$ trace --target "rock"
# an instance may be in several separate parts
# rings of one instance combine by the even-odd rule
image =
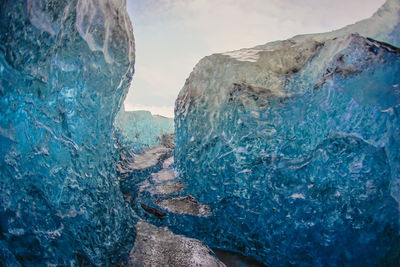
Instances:
[[[167,228],[160,228],[147,223],[143,221],[139,221],[136,226],[137,235],[134,247],[130,253],[129,266],[174,266],[178,267],[195,266],[205,266],[209,267],[218,266],[226,266],[216,258],[211,250],[205,244],[198,240],[174,234]]]
[[[165,169],[163,169],[158,172],[154,174],[152,174],[152,179],[154,183],[160,183],[164,182],[171,181],[175,180],[175,174],[173,170]]]
[[[162,166],[165,170],[166,169],[170,168],[170,167],[174,162],[174,158],[173,156],[165,160]]]
[[[153,194],[165,195],[176,194],[180,192],[184,187],[182,182],[178,182],[176,183],[164,185],[159,185],[154,187],[154,191]]]
[[[139,191],[143,192],[144,191],[150,192],[151,195],[166,195],[175,194],[182,190],[184,186],[182,182],[171,183],[165,184],[152,184],[147,181],[145,181],[140,184]]]
[[[178,197],[174,198],[170,197],[166,199],[160,199],[154,203],[162,208],[167,210],[173,213],[180,214],[186,214],[195,216],[204,217],[210,216],[211,212],[209,206],[203,205],[191,196],[186,196],[184,197]]]
[[[162,159],[162,158],[167,157],[171,150],[165,147],[161,146],[160,146],[145,151],[144,153],[140,154],[133,154],[132,156],[132,160],[128,161],[120,162],[119,166],[119,171],[122,175],[128,172],[132,172],[138,170],[142,170],[147,169],[153,167],[158,164],[159,164]]]

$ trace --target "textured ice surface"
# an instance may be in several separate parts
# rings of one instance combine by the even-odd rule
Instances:
[[[185,186],[184,191],[211,208],[211,216],[194,219],[176,217],[168,222],[174,230],[205,240],[210,246],[239,251],[255,257],[268,265],[385,265],[397,266],[400,262],[399,207],[400,189],[400,49],[365,37],[370,37],[399,46],[399,0],[390,0],[370,19],[331,33],[300,36],[284,41],[275,42],[250,49],[212,55],[201,60],[190,75],[176,102],[176,131],[175,163]]]
[[[117,115],[115,122],[116,127],[120,130],[122,135],[135,147],[139,148],[147,146],[154,146],[162,144],[162,137],[174,133],[174,123],[173,119],[157,115],[153,115],[148,111],[125,111],[122,109]]]
[[[80,0],[70,1],[48,0],[1,0],[0,17],[0,182],[0,262],[19,262],[22,266],[55,265],[59,266],[86,265],[108,265],[129,252],[134,240],[134,219],[120,192],[116,174],[116,162],[119,156],[115,148],[113,122],[127,91],[133,71],[134,55],[134,43],[131,24],[125,9],[125,0]]]

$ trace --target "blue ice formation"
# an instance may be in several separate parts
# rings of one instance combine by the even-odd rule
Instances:
[[[371,18],[331,33],[297,36],[285,41],[274,42],[252,48],[207,56],[199,62],[189,77],[176,102],[175,116],[176,130],[175,163],[185,186],[185,192],[211,207],[211,216],[204,218],[175,217],[169,222],[177,224],[175,230],[203,240],[213,247],[238,251],[256,258],[270,266],[400,266],[400,67],[399,0],[390,0]]]
[[[131,23],[127,14],[124,0],[2,0],[0,6],[0,173],[0,265],[43,266],[109,265],[121,259],[132,246],[135,235],[133,214],[122,197],[116,175],[116,165],[119,158],[114,139],[114,119],[127,92],[134,69],[134,42]]]
[[[115,124],[127,141],[129,141],[131,146],[138,148],[143,148],[155,146],[160,145],[163,137],[170,135],[174,133],[174,120],[170,118],[165,117],[158,115],[153,115],[148,111],[143,110],[141,111],[125,111],[123,107],[118,114],[115,120]]]

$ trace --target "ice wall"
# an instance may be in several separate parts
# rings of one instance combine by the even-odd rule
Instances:
[[[121,259],[132,246],[134,238],[134,220],[131,212],[121,195],[116,177],[116,163],[119,157],[113,142],[114,131],[113,122],[127,91],[133,73],[134,55],[134,41],[131,24],[126,11],[125,0],[1,0],[0,5],[0,157],[0,262],[14,265],[32,266],[53,264],[58,266],[87,265],[108,265]]]
[[[397,266],[400,262],[400,243],[399,214],[400,192],[400,58],[399,42],[400,0],[390,0],[371,18],[331,33],[300,36],[247,49],[212,55],[202,59],[191,73],[177,99],[175,111],[176,134],[175,161],[179,175],[184,181],[186,192],[211,207],[211,216],[194,220],[187,217],[175,218],[169,223],[177,225],[174,229],[206,241],[210,246],[234,250],[253,256],[270,266],[303,265],[331,266],[356,265],[380,265]]]
[[[141,148],[150,147],[162,144],[162,138],[174,134],[174,119],[165,117],[158,115],[153,115],[148,111],[125,111],[121,109],[116,118],[115,123],[116,127],[120,130],[121,133],[126,139],[128,141],[136,148]]]

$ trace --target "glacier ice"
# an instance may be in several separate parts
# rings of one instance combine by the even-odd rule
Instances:
[[[63,266],[82,265],[109,265],[127,256],[135,237],[134,218],[131,210],[123,199],[119,186],[116,167],[119,156],[114,139],[114,119],[127,92],[134,69],[134,42],[131,23],[127,14],[124,0],[77,0],[71,1],[49,0],[2,0],[0,11],[0,158],[0,262],[4,261],[10,264],[14,261],[24,266],[51,265]]]
[[[157,115],[153,115],[148,111],[126,111],[122,107],[115,120],[115,126],[119,129],[123,139],[131,144],[129,145],[138,149],[143,148],[161,145],[163,137],[167,137],[169,135],[173,135],[174,131],[174,123],[173,119]]]
[[[191,195],[211,208],[211,216],[199,218],[177,216],[165,221],[177,232],[201,239],[211,246],[241,252],[254,257],[268,265],[369,266],[381,265],[396,266],[400,263],[400,220],[399,215],[400,193],[400,51],[399,47],[400,0],[390,0],[371,18],[330,33],[297,36],[285,41],[274,42],[252,48],[207,56],[199,62],[187,80],[176,101],[175,116],[176,129],[175,162],[179,176],[183,179],[185,194]]]

